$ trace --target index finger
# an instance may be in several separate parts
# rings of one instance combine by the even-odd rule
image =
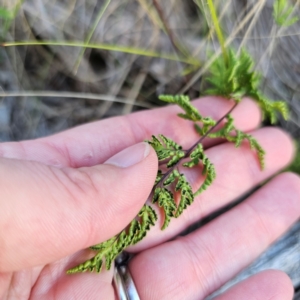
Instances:
[[[0,144],[0,156],[10,158],[38,161],[50,165],[60,167],[78,167],[91,166],[103,163],[110,157],[119,152],[123,149],[151,137],[152,134],[163,134],[173,139],[179,143],[184,147],[188,147],[196,141],[199,137],[193,128],[193,123],[177,117],[177,113],[181,112],[180,108],[173,105],[162,108],[140,112],[124,116],[116,117],[83,125],[52,136],[31,141],[13,142]],[[260,113],[256,104],[251,99],[244,99],[236,108],[232,114],[235,119],[235,123],[238,129],[245,131],[249,131],[257,127],[260,121]],[[229,101],[220,97],[205,97],[192,102],[204,116],[210,116],[216,119],[220,118],[229,111],[233,104]],[[208,146],[211,141],[206,140],[204,146]]]

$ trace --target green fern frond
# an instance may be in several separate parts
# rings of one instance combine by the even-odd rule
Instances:
[[[190,157],[190,161],[184,163],[183,166],[190,168],[191,168],[199,164],[200,160],[204,159],[203,158],[204,153],[202,144],[198,144],[195,149],[191,152]]]
[[[164,222],[161,228],[162,230],[166,229],[169,224],[172,217],[174,217],[177,207],[172,192],[165,188],[159,188],[159,187],[154,190],[154,194],[152,199],[152,203],[157,203],[159,207],[163,208],[165,217]]]
[[[204,167],[203,172],[204,170],[205,179],[203,183],[194,194],[194,197],[198,196],[200,194],[208,188],[212,183],[215,179],[216,178],[216,174],[214,165],[210,163],[211,164],[204,165]]]
[[[107,270],[111,269],[111,264],[120,253],[127,247],[135,244],[145,237],[147,233],[157,220],[157,215],[153,208],[148,205],[144,205],[140,211],[138,215],[138,220],[134,219],[129,225],[129,226],[116,236],[104,242],[90,247],[90,249],[94,250],[98,252],[94,257],[75,267],[67,271],[67,274],[90,271],[100,272],[104,263]]]
[[[205,128],[205,129],[196,123],[195,122],[194,127],[195,131],[201,136],[202,136],[207,132],[208,128]]]
[[[253,68],[254,63],[252,57],[244,50],[242,50],[239,56],[231,49],[228,53],[230,54],[226,65],[222,57],[217,58],[211,66],[209,70],[209,76],[207,80],[211,86],[205,93],[208,94],[219,95],[229,99],[232,99],[238,102],[245,96],[251,97],[258,102],[265,117],[269,118],[272,124],[276,122],[278,113],[283,115],[285,119],[288,117],[288,109],[286,104],[281,101],[272,101],[263,96],[259,90],[260,74],[254,71]],[[199,133],[199,128],[197,130]]]
[[[198,196],[200,194],[210,186],[216,177],[216,175],[215,168],[213,164],[209,159],[203,152],[202,156],[202,160],[203,168],[202,174],[205,175],[205,179],[201,186],[198,189],[194,194],[194,197]]]
[[[179,113],[178,116],[184,119],[189,120],[195,122],[200,121],[204,124],[208,125],[213,123],[215,122],[212,118],[208,117],[203,117],[199,112],[197,108],[193,106],[191,102],[189,97],[185,95],[174,95],[176,96],[170,95],[161,95],[160,94],[159,99],[166,102],[176,104],[182,108],[185,112],[185,114],[183,113]]]
[[[299,19],[298,17],[294,17],[290,18],[291,15],[293,11],[293,6],[290,5],[287,0],[275,0],[273,6],[273,17],[278,26],[283,26],[288,27],[292,25],[298,21]]]
[[[194,196],[191,185],[189,183],[186,178],[184,174],[180,174],[178,181],[175,188],[175,191],[180,191],[180,201],[177,209],[175,215],[176,218],[180,216],[182,213],[187,207],[188,206],[192,204],[194,200]]]
[[[158,170],[154,185],[156,185],[159,181],[160,183],[160,181],[164,175],[161,170]]]
[[[241,73],[243,69],[249,67],[246,63],[247,57],[242,53],[242,59],[238,59],[233,51],[229,49],[228,54],[228,59],[226,63],[222,57],[218,57],[211,66],[209,70],[209,75],[206,80],[211,84],[211,88],[204,93],[214,95],[220,95],[227,98],[231,98],[236,101],[240,101],[241,97],[234,98],[234,95],[238,95],[237,91],[239,90],[240,86],[239,80],[240,75],[246,73]]]
[[[191,104],[190,99],[188,96],[184,95],[174,95],[176,96],[168,95],[160,95],[159,98],[162,101],[170,103],[176,104],[182,108],[185,112],[185,114],[180,114],[180,117],[193,121],[201,121],[202,117],[197,109]]]
[[[253,65],[253,61],[250,55],[245,51],[243,49],[238,57],[232,49],[228,51],[229,55],[228,63],[225,63],[222,57],[217,58],[210,68],[209,71],[209,76],[206,80],[211,83],[211,88],[205,92],[207,94],[220,95],[226,98],[232,99],[238,102],[251,90],[258,84],[259,77],[256,73],[252,72]]]
[[[174,169],[163,183],[164,186],[167,186],[174,182],[177,179],[175,178],[179,178],[180,174],[175,168],[175,171]]]
[[[167,138],[163,135],[159,135],[159,136],[162,141],[162,143],[157,137],[153,136],[152,135],[152,140],[146,140],[154,149],[156,152],[159,161],[163,161],[167,159],[169,159],[168,164],[167,162],[167,167],[171,167],[175,165],[180,159],[184,157],[185,153],[186,152],[182,151],[182,147],[172,140],[168,138]]]
[[[289,118],[289,110],[287,105],[286,102],[282,101],[273,101],[272,103],[274,110],[278,112],[283,116],[284,120],[288,120]]]
[[[251,149],[255,150],[257,153],[261,168],[263,170],[265,166],[265,154],[266,154],[263,148],[262,147],[254,137],[248,134],[244,134],[244,139],[247,139],[249,141]]]
[[[171,139],[164,136],[164,135],[161,134],[159,135],[161,139],[167,147],[172,148],[176,150],[181,150],[182,148],[182,146],[181,146]]]
[[[204,151],[202,144],[198,144],[195,149],[191,152],[190,157],[190,161],[187,162],[182,165],[185,167],[191,168],[193,167],[200,164],[200,162],[202,163],[203,167],[203,169],[202,174],[205,175],[205,179],[203,183],[193,195],[193,197],[197,196],[198,195],[205,190],[211,185],[213,181],[216,177],[215,167],[205,154]]]
[[[116,241],[117,237],[115,235],[114,237],[106,241],[89,247],[91,250],[98,251],[105,249],[109,247]]]
[[[282,101],[272,101],[270,100],[259,92],[251,93],[251,97],[256,100],[259,105],[260,105],[263,115],[263,119],[269,119],[272,125],[276,123],[278,118],[277,116],[278,114],[282,115],[285,120],[287,120],[289,116],[289,112],[288,107],[286,103]]]
[[[138,218],[139,216],[141,221],[140,223],[140,227],[141,227],[137,234],[138,235],[135,235],[132,241],[132,244],[136,244],[137,243],[144,238],[149,230],[150,230],[151,226],[154,226],[158,218],[156,213],[154,209],[150,206],[148,205],[144,205],[142,209],[140,211],[138,215]]]
[[[234,125],[234,118],[229,114],[226,118],[227,120],[223,127],[219,130],[208,134],[208,138],[221,138],[225,139],[229,142],[235,143],[235,147],[240,147],[243,141],[244,140],[248,140],[251,148],[257,152],[258,157],[261,169],[264,169],[264,164],[265,152],[261,146],[256,139],[252,136],[237,129]],[[196,123],[195,128],[196,130],[202,137],[203,133],[201,129]],[[285,105],[282,106],[282,102],[276,104],[284,113]],[[184,164],[184,166],[189,166],[190,162]],[[270,102],[272,105],[277,102]],[[199,150],[203,151],[199,146]],[[276,115],[272,116],[275,117]],[[204,156],[204,151],[203,154]]]

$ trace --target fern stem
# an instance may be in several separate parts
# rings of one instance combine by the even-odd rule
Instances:
[[[213,3],[213,0],[207,0],[207,2],[212,19],[215,29],[217,35],[222,51],[225,63],[227,66],[228,61],[228,57],[227,52],[225,46],[225,42],[224,38],[219,22],[215,7]]]
[[[216,123],[216,124],[209,129],[202,137],[187,150],[185,151],[185,155],[172,167],[163,175],[159,182],[157,182],[156,186],[155,184],[151,192],[151,195],[157,186],[162,185],[162,183],[170,174],[176,168],[178,168],[178,164],[180,163],[182,159],[188,158],[189,156],[196,146],[204,140],[225,118],[232,113],[232,112],[236,107],[238,104],[238,102],[235,102],[235,103],[228,112],[221,117]]]
[[[235,108],[238,104],[238,102],[235,102],[235,103],[229,111],[218,120],[216,124],[209,129],[197,142],[188,149],[186,153],[184,158],[187,158],[196,146],[200,143],[216,128],[227,116],[231,114],[231,113]]]

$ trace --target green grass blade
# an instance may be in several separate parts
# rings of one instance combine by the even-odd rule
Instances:
[[[28,41],[6,42],[0,44],[0,46],[5,47],[28,46],[43,46],[41,45],[49,46],[60,46],[75,47],[79,47],[104,50],[121,52],[130,54],[143,56],[155,58],[161,58],[174,61],[179,61],[191,65],[200,66],[200,62],[195,58],[188,58],[178,57],[177,55],[173,55],[165,53],[161,53],[153,51],[149,51],[144,49],[117,45],[98,43],[100,44],[94,44],[77,41],[65,42],[67,41],[52,41],[47,40],[43,41]]]

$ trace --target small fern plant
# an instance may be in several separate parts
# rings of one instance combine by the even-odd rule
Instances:
[[[288,119],[288,109],[284,101],[273,101],[269,99],[259,91],[260,81],[260,75],[253,70],[253,59],[244,49],[238,54],[232,49],[225,49],[224,40],[212,0],[208,0],[207,2],[222,50],[223,55],[217,58],[209,69],[207,80],[210,86],[206,91],[206,94],[219,95],[228,99],[233,103],[232,107],[219,121],[209,117],[204,117],[191,102],[187,95],[162,95],[158,98],[163,101],[177,105],[184,111],[177,116],[194,123],[194,127],[200,138],[187,149],[183,149],[179,142],[163,135],[153,136],[147,141],[156,152],[159,162],[159,170],[150,195],[152,204],[145,204],[129,225],[117,235],[106,241],[90,247],[95,253],[94,257],[67,271],[68,274],[90,271],[100,272],[104,265],[107,270],[111,268],[113,261],[124,249],[141,241],[158,220],[155,206],[159,207],[164,215],[161,229],[165,231],[173,218],[177,218],[194,202],[196,197],[212,185],[217,175],[213,164],[206,154],[202,143],[205,138],[220,138],[233,143],[239,148],[243,142],[248,142],[252,150],[256,152],[261,169],[264,168],[265,151],[255,138],[249,134],[237,129],[231,114],[237,105],[247,96],[255,100],[260,107],[264,118],[268,118],[273,125],[276,121],[280,113],[284,119]],[[291,13],[291,9],[286,5],[286,0],[276,0],[274,4],[274,19],[282,25],[291,25],[284,22]],[[204,178],[203,183],[194,190],[184,172],[188,168],[198,168]],[[296,21],[291,18],[289,22]]]
[[[280,26],[288,27],[296,23],[299,19],[297,16],[291,17],[293,13],[294,8],[293,6],[289,4],[287,0],[275,0],[273,6],[273,17],[277,25]]]
[[[194,123],[195,129],[200,135],[199,139],[189,149],[185,149],[175,141],[161,134],[157,136],[153,135],[151,139],[146,141],[154,148],[160,162],[160,166],[151,194],[152,204],[145,204],[136,217],[127,227],[114,237],[102,243],[89,247],[96,252],[94,257],[79,265],[67,271],[68,274],[89,271],[100,272],[104,264],[106,269],[110,269],[113,261],[124,249],[141,241],[158,219],[154,204],[161,208],[164,214],[164,218],[161,229],[165,230],[173,218],[178,218],[194,201],[196,196],[205,191],[213,182],[216,177],[215,167],[205,153],[202,143],[205,137],[216,138],[221,138],[234,143],[237,148],[245,141],[249,142],[251,148],[256,151],[261,168],[263,169],[265,152],[256,139],[252,136],[237,129],[234,124],[234,120],[231,113],[247,92],[244,87],[237,88],[236,83],[232,85],[234,89],[228,90],[228,79],[215,81],[209,80],[212,84],[212,89],[207,92],[229,97],[235,102],[230,111],[219,120],[215,120],[209,117],[203,117],[200,113],[192,104],[188,96],[182,95],[173,96],[169,95],[160,95],[161,100],[179,105],[183,110],[178,116]],[[264,97],[253,97],[260,105],[265,116],[270,118],[273,123],[276,119],[277,111],[287,118],[287,108],[284,102],[276,101],[271,101]],[[191,184],[182,170],[196,167],[201,168],[204,181],[197,189],[193,190]],[[255,74],[251,74],[250,69],[241,63],[246,63],[243,56],[242,62],[237,58],[231,61],[237,66],[228,65],[233,70],[243,69],[245,77],[257,78]],[[251,95],[261,95],[254,88],[252,84]],[[214,130],[224,119],[225,123],[220,130]],[[232,71],[229,77],[235,78],[239,71]],[[215,67],[219,65],[217,61],[211,72],[216,79]],[[180,195],[178,202],[175,193]]]

